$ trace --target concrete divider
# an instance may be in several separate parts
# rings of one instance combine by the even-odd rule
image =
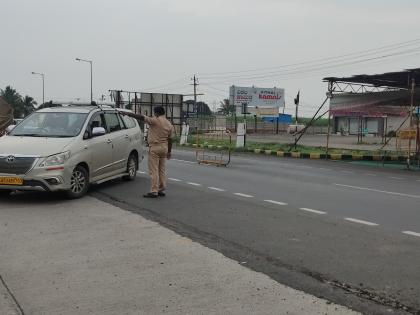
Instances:
[[[238,152],[247,152],[257,154],[271,155],[275,155],[279,157],[287,157],[309,159],[321,159],[342,160],[365,161],[398,161],[402,162],[406,161],[406,157],[398,155],[388,155],[384,156],[376,154],[369,155],[353,154],[348,154],[332,153],[328,154],[322,153],[314,153],[292,152],[279,151],[264,149],[259,149],[245,148],[245,150],[238,150]],[[203,148],[207,148],[213,150],[225,150],[229,148],[224,146],[207,145],[186,143],[182,146],[197,148],[198,147]]]

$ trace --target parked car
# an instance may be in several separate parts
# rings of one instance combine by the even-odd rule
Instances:
[[[41,109],[31,114],[0,139],[0,194],[4,195],[16,190],[45,191],[65,191],[70,198],[79,198],[86,194],[91,184],[98,184],[115,178],[122,177],[127,180],[133,180],[136,176],[139,164],[143,158],[143,148],[142,133],[136,119],[121,115],[119,111],[111,107],[87,106],[68,106]]]

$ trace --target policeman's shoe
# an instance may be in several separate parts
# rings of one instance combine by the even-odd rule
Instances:
[[[150,192],[148,193],[143,195],[144,198],[156,198],[159,196],[157,195],[159,194]]]
[[[158,196],[163,197],[167,196],[165,195],[167,194],[163,191],[159,191],[158,194]]]

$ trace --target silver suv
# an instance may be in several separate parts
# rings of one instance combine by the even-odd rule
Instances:
[[[44,108],[33,113],[11,130],[7,135],[0,138],[0,194],[4,195],[16,190],[53,191],[65,191],[70,198],[78,198],[83,196],[88,190],[90,184],[103,182],[120,177],[132,181],[136,176],[139,164],[143,157],[142,132],[136,120],[127,116],[121,115],[120,111],[111,107],[89,106],[68,106],[64,107]]]

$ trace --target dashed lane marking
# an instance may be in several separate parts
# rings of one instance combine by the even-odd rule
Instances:
[[[287,203],[278,201],[270,200],[263,200],[266,202],[274,204],[283,206],[287,205]]]
[[[352,171],[342,170],[339,172],[350,174],[354,174],[354,172]]]
[[[404,231],[401,233],[408,235],[419,237],[420,237],[420,233],[409,231]]]
[[[345,218],[345,220],[352,222],[366,225],[371,226],[378,226],[379,224],[367,221],[357,219],[353,218]]]
[[[377,174],[367,173],[366,173],[363,175],[370,176],[377,176]]]
[[[384,193],[388,194],[401,196],[415,198],[420,199],[420,195],[414,195],[402,193],[394,192],[390,191],[386,191],[368,188],[364,187],[360,187],[348,185],[334,183],[332,184],[336,186],[350,188],[358,190],[372,191],[375,192]]]
[[[388,179],[402,180],[405,178],[397,177],[393,177],[391,176],[387,178],[390,178]]]
[[[201,186],[201,184],[193,182],[185,182],[188,184],[194,186]]]
[[[234,195],[246,198],[253,198],[254,196],[246,194],[240,193],[234,193]]]
[[[182,180],[175,178],[169,178],[167,179],[173,181],[177,182],[181,182]]]
[[[300,210],[313,213],[322,215],[326,214],[326,212],[318,210],[307,208],[300,208]]]
[[[208,187],[208,189],[220,192],[223,192],[227,190],[215,187]]]

